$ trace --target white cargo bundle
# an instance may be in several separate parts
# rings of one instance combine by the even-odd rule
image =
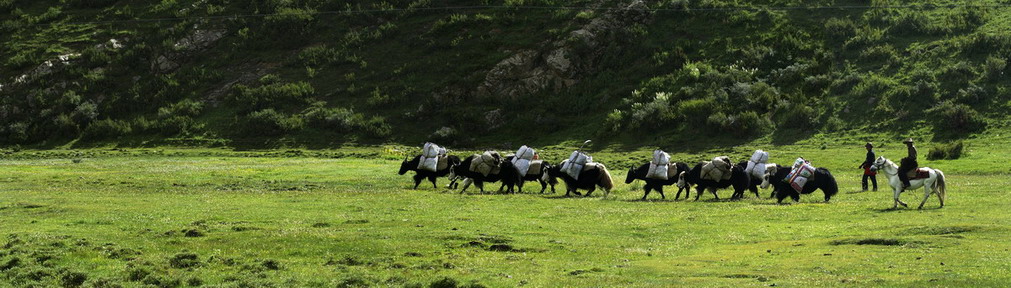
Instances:
[[[583,170],[587,163],[592,162],[592,157],[586,154],[579,151],[574,151],[566,161],[562,164],[562,170],[574,179],[578,180],[579,175]]]
[[[531,160],[533,160],[535,153],[534,149],[527,147],[529,146],[524,145],[517,151],[512,161],[512,162],[520,174],[525,176],[529,172],[530,164]]]
[[[746,172],[753,177],[760,179],[765,175],[766,170],[767,166],[766,165],[769,158],[768,152],[761,150],[756,150],[755,152],[747,164]]]
[[[714,181],[720,181],[729,180],[731,177],[731,162],[727,156],[721,156],[715,158],[711,161],[703,165],[701,172],[701,178]]]
[[[650,163],[650,167],[646,177],[652,179],[667,180],[669,179],[668,170],[669,170],[670,158],[669,154],[661,150],[658,149],[653,152],[653,158]]]
[[[420,159],[418,169],[426,170],[432,172],[436,172],[438,167],[438,157],[446,155],[446,149],[439,146],[435,144],[430,142],[426,142],[423,147],[422,155]]]
[[[480,173],[484,176],[486,176],[494,174],[498,174],[500,169],[499,162],[501,158],[498,152],[494,151],[486,151],[481,154],[474,154],[474,158],[472,161],[470,169],[471,171]]]

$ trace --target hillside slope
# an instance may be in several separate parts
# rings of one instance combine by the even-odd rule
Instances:
[[[706,138],[729,144],[762,138],[788,144],[818,134],[891,133],[945,141],[1007,126],[1006,110],[1011,108],[1007,60],[1011,55],[1011,8],[998,1],[930,1],[751,1],[555,1],[551,0],[459,1],[382,1],[164,0],[159,3],[127,0],[62,0],[60,4],[24,0],[0,0],[0,62],[0,143],[48,147],[102,143],[133,145],[179,144],[253,146],[307,145],[321,148],[342,143],[416,143],[427,140],[469,147],[498,142],[558,143],[570,138],[593,138],[638,146]]]

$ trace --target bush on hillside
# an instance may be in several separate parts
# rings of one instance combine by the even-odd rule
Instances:
[[[957,159],[961,157],[964,148],[964,144],[961,140],[949,143],[936,145],[931,148],[927,156],[927,160]]]
[[[166,107],[159,108],[158,113],[159,118],[169,118],[175,116],[191,116],[189,117],[197,116],[200,114],[203,108],[203,103],[201,102],[188,99],[183,100],[178,102],[170,105]]]
[[[90,9],[99,8],[104,8],[115,4],[119,0],[65,0],[65,3],[71,7],[78,8],[86,8]]]
[[[850,18],[830,18],[824,23],[825,29],[826,39],[831,43],[838,45],[842,44],[849,39],[857,35],[857,27]]]
[[[278,136],[296,132],[304,128],[305,124],[302,118],[297,115],[292,116],[286,115],[271,108],[268,108],[250,113],[244,117],[245,122],[242,127],[246,135],[253,136]]]
[[[707,118],[706,125],[712,131],[735,133],[735,135],[751,135],[760,133],[766,131],[771,127],[771,122],[754,111],[747,111],[734,115],[730,115],[718,112],[711,115]]]
[[[309,103],[315,95],[315,90],[308,82],[297,82],[295,83],[273,83],[254,88],[249,87],[242,85],[236,85],[230,99],[244,111],[256,111],[268,108],[289,106],[293,105]]]
[[[82,133],[81,138],[84,140],[98,140],[109,139],[129,135],[132,131],[132,127],[130,123],[122,120],[105,119],[94,122],[87,126]]]
[[[276,44],[278,43],[285,47],[296,47],[305,43],[309,40],[318,22],[315,16],[316,11],[312,9],[294,8],[280,8],[276,13],[266,17],[263,22],[264,28],[270,35]]]
[[[354,112],[352,109],[340,108],[328,108],[322,107],[323,103],[316,103],[310,108],[303,111],[302,116],[306,123],[313,128],[341,133],[360,133],[376,137],[382,137],[389,136],[392,131],[392,127],[381,117],[367,117],[363,114]]]
[[[926,111],[930,114],[934,116],[934,125],[937,130],[961,133],[968,133],[981,131],[985,128],[986,124],[981,114],[968,105],[962,104],[956,104],[950,101],[945,101],[939,105]]]

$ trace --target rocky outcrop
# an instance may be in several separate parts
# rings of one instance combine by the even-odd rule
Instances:
[[[555,41],[538,50],[527,50],[519,51],[499,63],[488,72],[483,82],[476,90],[476,94],[481,97],[515,99],[525,95],[535,94],[546,89],[558,90],[575,85],[583,78],[597,71],[597,66],[606,44],[619,38],[629,26],[646,23],[651,17],[646,5],[642,0],[635,0],[616,9],[607,10],[605,14],[592,20],[581,28],[570,33],[566,40]]]
[[[199,29],[174,43],[172,52],[157,56],[151,64],[151,70],[156,73],[167,73],[179,68],[181,62],[191,55],[200,52],[209,48],[216,42],[227,35],[227,30],[221,29]]]

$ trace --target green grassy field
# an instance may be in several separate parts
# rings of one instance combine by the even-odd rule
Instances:
[[[412,191],[410,176],[397,176],[394,149],[358,148],[304,154],[292,151],[272,153],[213,150],[88,150],[82,154],[32,151],[9,154],[0,164],[0,232],[0,286],[78,286],[92,287],[179,286],[274,287],[457,286],[603,287],[676,286],[1001,286],[1011,283],[1011,242],[1006,239],[1011,218],[1004,210],[1011,199],[1005,187],[1011,185],[1004,166],[990,165],[983,171],[962,164],[992,156],[1000,147],[976,144],[964,160],[923,162],[948,169],[949,194],[944,208],[939,209],[936,197],[929,200],[924,210],[906,209],[891,210],[891,192],[860,192],[857,166],[862,151],[848,147],[808,148],[802,145],[772,148],[774,161],[786,163],[795,151],[833,170],[842,189],[831,203],[822,203],[820,191],[803,197],[797,205],[775,205],[775,200],[751,196],[741,201],[715,201],[707,194],[699,201],[662,200],[639,201],[641,183],[619,184],[608,198],[565,198],[558,194],[462,195],[444,188]],[[624,163],[649,156],[647,151],[608,151],[595,153],[597,161],[615,163],[611,169],[616,181],[624,180]],[[918,204],[922,191],[903,194],[905,202]],[[561,153],[566,147],[548,147],[544,154]],[[684,152],[674,158],[688,158]]]

